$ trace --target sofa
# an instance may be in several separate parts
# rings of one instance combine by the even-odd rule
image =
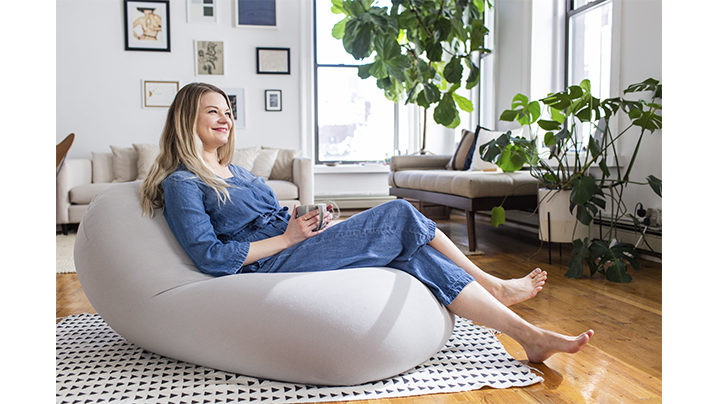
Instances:
[[[130,147],[110,146],[110,152],[92,152],[92,159],[66,159],[56,178],[56,223],[66,235],[71,224],[79,224],[90,203],[98,193],[116,184],[143,180],[147,175],[159,152],[159,146],[150,144],[134,144]],[[314,203],[313,163],[311,159],[300,155],[302,151],[255,146],[246,148],[236,149],[232,162],[249,170],[257,176],[264,178],[277,196],[281,206],[305,205]]]
[[[538,181],[527,171],[521,171],[506,173],[494,164],[482,160],[478,153],[479,146],[503,133],[479,128],[474,132],[463,130],[462,137],[453,155],[418,155],[396,156],[391,159],[389,176],[390,194],[399,198],[446,206],[450,208],[459,209],[465,212],[467,224],[469,251],[476,251],[475,223],[475,212],[492,210],[493,207],[502,205],[504,209],[534,210],[537,205]],[[519,137],[521,132],[512,134]]]

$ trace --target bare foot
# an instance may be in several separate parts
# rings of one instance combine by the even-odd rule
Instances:
[[[530,362],[539,363],[543,362],[556,353],[575,353],[581,350],[588,342],[594,334],[593,329],[588,331],[575,337],[567,336],[544,330],[539,330],[539,334],[534,336],[532,342],[526,343],[518,341],[524,348]]]
[[[507,280],[502,280],[498,288],[494,291],[493,295],[502,303],[506,306],[516,304],[534,297],[542,290],[547,278],[547,272],[537,268],[524,277],[520,278]]]

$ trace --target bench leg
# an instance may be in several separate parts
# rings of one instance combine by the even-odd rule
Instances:
[[[475,252],[476,248],[475,225],[475,215],[473,211],[465,211],[467,224],[468,240],[468,248],[470,252]]]

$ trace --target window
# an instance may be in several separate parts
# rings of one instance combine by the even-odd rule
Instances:
[[[342,42],[332,37],[331,32],[333,27],[342,17],[331,12],[331,2],[327,0],[316,0],[315,5],[315,82],[316,118],[315,147],[316,163],[336,162],[347,163],[382,161],[387,157],[392,156],[398,147],[398,139],[400,106],[394,104],[385,97],[383,91],[377,87],[374,79],[361,80],[357,75],[357,66],[370,62],[356,60],[343,49]],[[391,0],[384,0],[379,2],[389,4]]]
[[[591,1],[587,0],[567,0],[567,35],[566,39],[567,55],[566,85],[577,85],[584,79],[590,79],[593,95],[600,99],[608,98],[610,93],[611,51],[612,27],[612,1],[606,0]],[[578,141],[578,149],[582,150],[595,130],[591,124],[583,124],[580,128],[583,136]]]

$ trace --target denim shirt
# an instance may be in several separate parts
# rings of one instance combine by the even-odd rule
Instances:
[[[220,276],[239,273],[248,254],[250,242],[256,241],[284,234],[290,215],[285,208],[280,208],[276,195],[263,179],[256,177],[246,169],[233,165],[228,166],[234,176],[224,180],[229,184],[230,199],[222,202],[213,188],[204,183],[184,166],[180,165],[177,170],[166,178],[162,183],[165,204],[164,215],[173,233],[183,248],[200,271],[215,276]],[[258,261],[255,265],[260,265],[270,257]]]

